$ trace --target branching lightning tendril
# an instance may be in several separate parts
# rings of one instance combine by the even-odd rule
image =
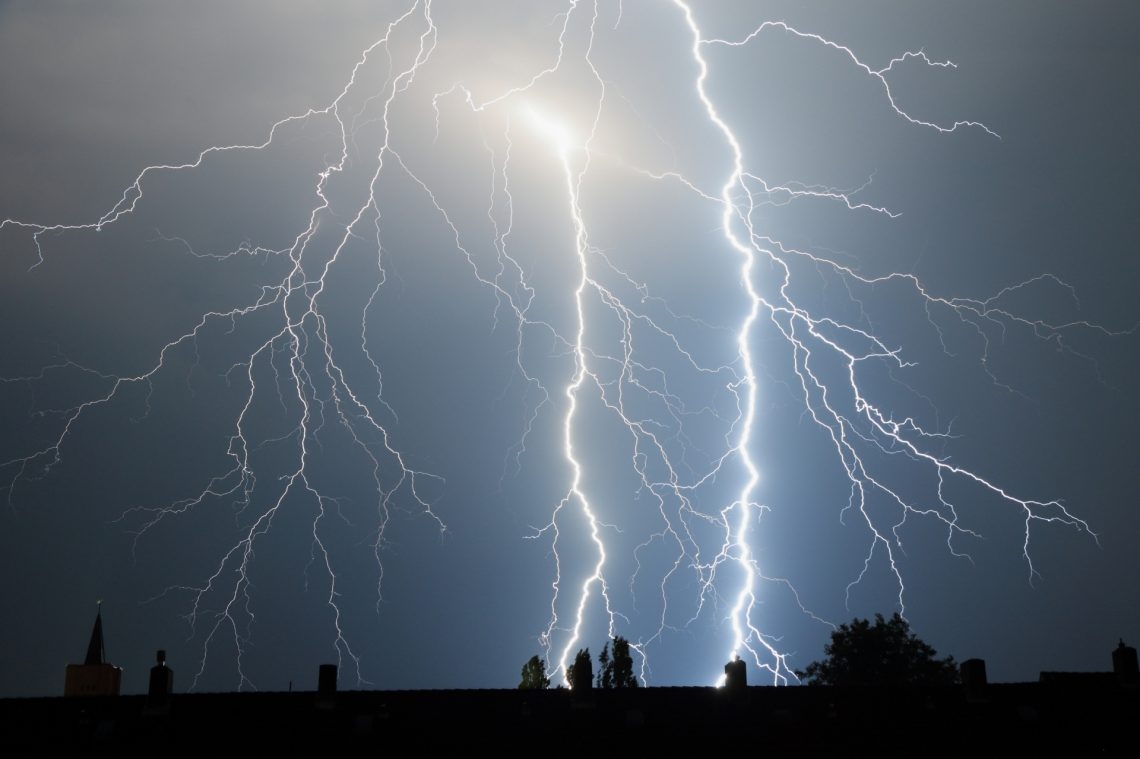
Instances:
[[[307,222],[287,245],[244,240],[225,252],[199,251],[187,237],[156,230],[149,240],[206,259],[262,258],[283,265],[281,278],[261,285],[255,299],[205,313],[164,344],[143,372],[117,373],[62,358],[36,373],[1,380],[35,389],[54,374],[95,389],[75,405],[35,411],[51,428],[49,443],[0,463],[9,504],[26,484],[51,472],[87,419],[140,387],[149,395],[174,358],[226,333],[242,335],[254,345],[225,374],[243,397],[224,451],[228,463],[192,494],[168,504],[128,507],[120,518],[140,542],[159,524],[226,501],[236,503],[240,534],[201,583],[166,588],[189,597],[188,620],[202,647],[195,682],[205,673],[212,650],[226,637],[237,652],[238,687],[254,686],[241,664],[257,606],[249,569],[285,509],[312,509],[310,565],[324,574],[337,661],[365,683],[363,646],[344,632],[335,549],[326,537],[330,521],[345,517],[312,471],[334,426],[366,460],[374,510],[369,542],[377,564],[377,613],[392,510],[410,505],[440,530],[448,529],[424,483],[447,476],[421,467],[399,446],[399,417],[383,394],[385,362],[399,359],[376,353],[372,315],[390,279],[384,183],[396,183],[432,208],[433,220],[478,285],[493,298],[492,330],[512,329],[513,369],[528,398],[519,441],[504,457],[504,478],[521,471],[531,437],[544,415],[558,416],[566,488],[532,538],[550,546],[553,564],[549,621],[539,637],[548,662],[562,675],[599,607],[607,634],[629,636],[648,683],[654,646],[670,633],[712,614],[730,631],[726,655],[746,657],[778,684],[796,679],[786,651],[766,629],[762,602],[766,589],[789,594],[799,611],[823,625],[787,578],[767,575],[756,539],[766,508],[756,499],[762,471],[754,447],[760,416],[756,331],[769,324],[786,342],[805,415],[829,441],[851,492],[839,518],[850,516],[867,532],[867,556],[846,590],[858,584],[874,561],[884,561],[894,579],[898,609],[905,612],[902,525],[917,518],[939,525],[951,555],[968,557],[959,539],[979,536],[947,489],[969,487],[1021,514],[1023,558],[1031,581],[1037,576],[1029,545],[1036,526],[1061,524],[1097,537],[1089,525],[1057,500],[1023,497],[992,477],[938,453],[950,431],[895,412],[867,388],[868,367],[903,370],[912,365],[907,346],[893,344],[866,319],[844,319],[796,294],[802,269],[843,286],[851,304],[885,289],[908,293],[941,341],[947,319],[974,332],[982,345],[981,366],[997,386],[1012,390],[988,366],[991,332],[1017,326],[1084,360],[1064,339],[1074,329],[1123,334],[1088,321],[1050,322],[1021,314],[1005,304],[1021,288],[1070,286],[1048,272],[985,297],[944,296],[910,272],[869,273],[827,254],[790,246],[769,235],[756,221],[762,206],[807,201],[839,204],[848,212],[896,219],[900,211],[859,199],[860,190],[768,181],[751,168],[745,144],[710,90],[712,50],[724,55],[779,34],[837,56],[881,88],[884,108],[916,130],[996,132],[977,120],[941,124],[909,114],[891,89],[890,75],[901,65],[954,68],[921,52],[904,52],[876,70],[841,43],[776,22],[765,22],[735,40],[705,36],[693,7],[683,0],[656,3],[652,10],[687,38],[688,98],[727,156],[715,188],[672,167],[631,165],[613,149],[596,145],[612,106],[627,95],[614,93],[595,49],[629,22],[621,3],[570,0],[552,20],[556,38],[545,61],[489,92],[453,72],[443,88],[434,65],[441,33],[431,0],[414,0],[364,52],[330,104],[279,120],[260,143],[206,147],[192,161],[146,166],[108,210],[92,222],[64,223],[3,219],[0,229],[23,233],[35,250],[34,269],[48,261],[56,238],[90,236],[126,222],[148,203],[151,183],[159,174],[192,173],[234,154],[272,151],[294,129],[321,123],[336,133],[336,151],[315,176]],[[591,235],[590,178],[598,165],[678,188],[720,225],[721,250],[703,253],[710,266],[729,267],[738,274],[738,319],[726,329],[678,312]],[[512,188],[528,149],[520,141],[538,142],[555,159],[561,217],[550,223],[553,255],[572,255],[576,280],[561,293],[547,294],[515,247],[516,200]],[[479,240],[421,164],[406,154],[401,126],[411,117],[439,140],[446,128],[470,128],[480,134],[490,166],[484,216],[494,239]],[[366,247],[377,279],[362,310],[353,348],[370,369],[367,382],[345,369],[345,343],[330,333],[331,273]],[[621,430],[638,503],[649,502],[650,529],[630,534],[623,515],[636,506],[602,492],[585,456],[597,418]],[[937,485],[914,498],[879,459],[906,460]],[[253,408],[275,398],[290,427],[284,435],[262,435]],[[727,332],[732,353],[711,361],[691,336]],[[634,608],[655,556],[663,552],[649,615]],[[573,317],[559,322],[537,304],[555,294],[573,302]],[[612,571],[620,533],[634,544],[621,558],[635,567],[627,578]],[[563,370],[541,370],[527,356],[544,344]],[[559,81],[575,75],[587,83],[570,108]],[[704,398],[679,388],[676,370],[699,378]],[[682,588],[693,589],[691,601],[670,603]],[[697,423],[716,427],[712,435],[690,431]],[[566,570],[570,555],[585,569]]]

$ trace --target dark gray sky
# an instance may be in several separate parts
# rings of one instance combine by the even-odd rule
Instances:
[[[731,198],[753,229],[758,317],[745,338],[757,398],[746,451],[738,449],[749,367],[736,340],[752,303],[722,223],[721,189],[733,172],[733,152],[699,97],[691,31],[672,2],[586,3],[447,3],[419,4],[123,3],[0,2],[0,378],[0,553],[4,558],[1,695],[59,694],[64,665],[81,657],[97,599],[102,599],[109,657],[125,668],[124,690],[141,691],[154,648],[167,648],[179,689],[311,687],[317,663],[341,660],[343,682],[388,687],[512,687],[529,655],[602,644],[609,627],[640,646],[649,684],[708,684],[734,649],[785,673],[820,656],[832,623],[904,609],[915,631],[946,655],[986,658],[991,680],[1032,680],[1040,669],[1106,669],[1115,640],[1140,637],[1136,452],[1137,309],[1137,8],[1134,3],[691,3],[705,39],[741,40],[767,20],[844,45],[874,72],[910,50],[957,68],[901,60],[885,75],[898,108],[921,122],[983,122],[944,133],[896,115],[881,82],[838,48],[773,27],[743,46],[703,44],[707,95],[740,145],[746,177]],[[592,585],[573,639],[582,586],[600,558],[581,498],[597,518],[610,613]],[[151,170],[130,190],[145,166],[193,164],[208,146],[261,145],[281,118],[323,110],[279,125],[266,147],[209,153],[197,168]],[[749,459],[759,471],[746,533],[737,535]],[[578,490],[563,446],[570,395]],[[579,249],[566,167],[571,170],[587,246]],[[92,228],[124,196],[134,212]],[[738,608],[750,572],[756,576],[751,610]],[[360,55],[411,9],[354,74]],[[755,627],[746,651],[733,629]],[[565,153],[544,122],[565,131]]]

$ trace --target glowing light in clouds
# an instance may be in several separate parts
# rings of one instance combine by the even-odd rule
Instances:
[[[948,553],[965,556],[958,542],[983,530],[961,515],[955,488],[979,493],[1020,516],[1024,562],[1032,580],[1031,534],[1036,527],[1063,525],[1096,537],[1089,525],[1055,498],[1029,498],[939,452],[950,430],[895,411],[873,385],[872,368],[902,371],[911,366],[910,351],[863,318],[849,318],[796,292],[806,272],[845,288],[848,304],[886,292],[905,292],[939,338],[948,321],[975,330],[989,352],[988,326],[1027,326],[1047,341],[1075,328],[1122,334],[1082,320],[1055,323],[1023,315],[999,302],[1004,293],[1061,281],[1048,273],[987,296],[944,294],[909,272],[868,272],[834,256],[785,244],[757,224],[757,210],[773,200],[830,202],[850,213],[897,218],[898,210],[860,200],[856,191],[769,181],[755,173],[739,135],[749,126],[730,122],[708,84],[717,71],[707,53],[758,45],[765,35],[787,35],[823,54],[834,54],[882,90],[882,106],[910,128],[946,133],[969,129],[997,139],[990,127],[967,118],[941,123],[911,115],[890,88],[895,66],[952,67],[921,52],[905,52],[877,70],[840,42],[770,21],[730,39],[707,37],[694,8],[682,0],[652,6],[659,23],[685,39],[670,55],[687,63],[689,79],[674,83],[695,105],[687,115],[718,138],[715,184],[666,165],[638,166],[607,140],[607,114],[637,112],[636,95],[611,93],[600,50],[620,43],[621,3],[571,2],[552,19],[557,34],[544,59],[493,92],[471,86],[461,66],[441,72],[436,63],[441,27],[431,0],[410,3],[361,56],[327,106],[281,119],[255,144],[207,146],[194,160],[146,166],[98,218],[70,222],[4,219],[0,229],[19,230],[42,264],[59,236],[91,236],[145,211],[158,176],[195,172],[238,155],[277,149],[310,124],[330,125],[337,138],[311,182],[312,205],[287,246],[244,242],[223,253],[198,251],[184,238],[158,234],[157,244],[179,240],[191,253],[221,260],[260,256],[282,265],[280,277],[261,282],[255,297],[212,311],[165,341],[143,371],[118,373],[62,360],[33,375],[4,380],[37,388],[53,373],[65,373],[88,394],[44,416],[45,441],[0,464],[10,502],[31,479],[52,474],[74,436],[98,411],[176,371],[184,353],[215,350],[225,329],[251,342],[225,373],[241,403],[223,447],[226,464],[174,503],[129,508],[123,517],[142,541],[159,524],[226,503],[238,503],[238,534],[207,576],[166,590],[187,597],[188,619],[202,653],[195,680],[205,672],[212,652],[225,638],[237,653],[239,687],[253,685],[242,666],[257,603],[251,568],[286,511],[308,509],[312,565],[324,574],[336,656],[363,684],[369,645],[343,629],[344,599],[336,544],[328,538],[342,509],[318,474],[331,455],[322,441],[334,427],[363,464],[356,473],[372,493],[368,543],[378,565],[378,600],[393,509],[409,507],[442,532],[447,518],[424,487],[446,491],[447,472],[416,464],[401,441],[398,412],[383,395],[383,368],[402,359],[380,353],[372,335],[389,327],[372,316],[388,295],[388,231],[399,224],[385,205],[389,184],[431,209],[430,226],[494,302],[493,327],[512,330],[513,351],[504,361],[529,390],[519,444],[505,455],[524,466],[528,446],[555,444],[562,453],[562,494],[530,537],[550,546],[551,597],[533,603],[551,609],[547,626],[537,634],[551,668],[562,674],[597,613],[607,634],[628,637],[650,683],[654,647],[702,619],[731,632],[711,640],[726,660],[741,654],[776,684],[795,679],[785,643],[769,632],[765,593],[791,594],[797,612],[826,627],[787,579],[770,573],[758,537],[765,527],[755,493],[764,468],[753,448],[761,415],[755,334],[763,326],[783,337],[805,416],[831,444],[834,466],[849,483],[849,498],[835,510],[867,536],[862,570],[837,582],[850,590],[877,560],[891,573],[899,610],[905,610],[901,526],[921,519],[943,530]],[[611,250],[594,243],[590,180],[604,168],[683,188],[692,206],[718,225],[720,250],[700,252],[707,266],[730,271],[738,290],[721,296],[735,306],[730,355],[711,361],[701,343],[719,328],[675,310]],[[544,256],[564,256],[575,275],[557,284],[543,278],[515,236],[515,172],[533,171],[516,142],[524,132],[555,156],[558,175],[545,178],[559,215],[544,222],[553,237]],[[479,134],[489,158],[488,180],[480,186],[445,187],[411,146],[416,136],[449,130]],[[365,251],[374,280],[349,340],[331,333],[338,271]],[[638,491],[605,491],[597,459],[599,421],[621,431],[622,470]],[[258,408],[278,398],[287,429],[270,434]],[[469,206],[484,208],[493,240],[464,220]],[[533,440],[546,416],[558,419],[557,440]],[[902,462],[929,486],[916,493],[894,462]],[[607,202],[607,213],[631,215],[636,198]],[[544,300],[572,302],[572,317],[559,319]],[[647,581],[657,596],[643,613],[635,601]],[[651,123],[621,127],[650,134]],[[662,254],[661,271],[680,251]]]

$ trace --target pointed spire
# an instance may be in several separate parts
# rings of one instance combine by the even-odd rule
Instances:
[[[101,616],[101,601],[98,601],[97,613],[88,647],[84,665],[102,664],[105,663],[104,643]]]

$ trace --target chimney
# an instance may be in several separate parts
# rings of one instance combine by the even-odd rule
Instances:
[[[983,699],[988,684],[985,661],[979,658],[972,658],[961,662],[959,672],[962,685],[968,701],[978,701]]]
[[[338,667],[334,664],[319,664],[318,689],[316,703],[318,709],[332,709],[335,705],[337,686]]]
[[[149,711],[163,710],[168,704],[172,692],[173,676],[172,670],[166,664],[166,651],[161,649],[156,652],[156,665],[151,668],[150,673],[147,700],[147,707]]]
[[[1140,682],[1140,668],[1138,664],[1137,649],[1131,646],[1127,646],[1121,638],[1117,647],[1112,654],[1113,670],[1119,681],[1125,684],[1132,684]]]
[[[745,691],[747,687],[747,672],[746,663],[737,654],[733,660],[724,666],[725,678],[724,686],[726,690],[733,693],[737,693]]]

